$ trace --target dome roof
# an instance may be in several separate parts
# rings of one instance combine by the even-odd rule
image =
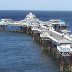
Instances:
[[[31,19],[37,17],[30,12],[26,17],[27,19]]]

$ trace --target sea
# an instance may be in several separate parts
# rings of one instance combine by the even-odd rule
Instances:
[[[0,72],[59,72],[59,66],[55,59],[50,56],[49,53],[45,52],[46,51],[41,50],[41,47],[37,42],[33,41],[33,40],[32,36],[28,35],[24,33],[13,32],[5,31],[0,31]],[[72,11],[31,11],[32,13],[36,15],[36,17],[43,21],[47,21],[51,19],[61,19],[65,21],[67,26],[68,24],[69,26],[68,28],[71,32],[72,30]],[[20,21],[18,20],[23,20],[30,11],[16,10],[1,10],[0,13],[0,19],[6,18],[15,20]]]

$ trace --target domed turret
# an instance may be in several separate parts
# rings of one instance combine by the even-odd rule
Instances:
[[[37,16],[33,15],[31,12],[25,17],[28,19],[32,19],[36,17]]]

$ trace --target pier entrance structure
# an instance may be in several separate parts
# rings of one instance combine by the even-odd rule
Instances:
[[[60,72],[72,72],[72,38],[69,38],[72,36],[68,33],[71,32],[66,30],[68,26],[69,25],[65,25],[65,22],[62,20],[57,20],[59,19],[55,20],[57,19],[53,20],[53,19],[49,21],[40,21],[40,20],[36,18],[36,16],[31,13],[29,13],[24,20],[16,21],[14,21],[10,19],[1,19],[0,24],[0,30],[12,31],[19,32],[24,32],[28,34],[33,36],[33,39],[39,43],[42,47],[42,49],[47,49],[50,54],[56,58],[59,63],[60,68]]]

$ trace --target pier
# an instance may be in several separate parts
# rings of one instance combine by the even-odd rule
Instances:
[[[48,21],[40,21],[40,20],[36,18],[36,16],[31,13],[29,13],[24,20],[16,21],[10,20],[12,19],[1,19],[0,22],[0,31],[9,31],[18,32],[22,32],[32,36],[34,41],[35,41],[41,45],[41,49],[43,50],[47,50],[49,54],[50,54],[54,57],[55,57],[59,64],[60,68],[60,72],[72,72],[72,40],[71,35],[69,30],[67,30],[68,26],[68,24],[67,26],[63,20],[53,19],[52,19]]]

